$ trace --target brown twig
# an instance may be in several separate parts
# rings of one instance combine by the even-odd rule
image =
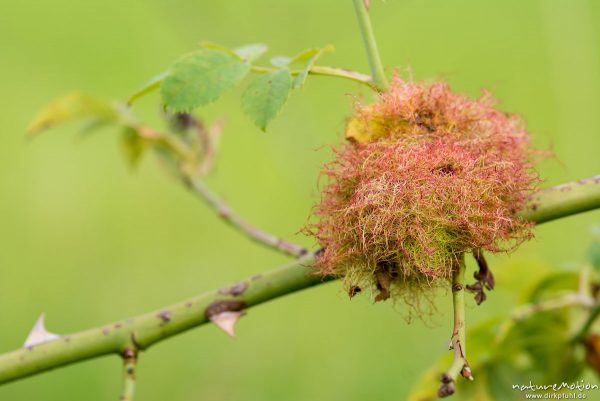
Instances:
[[[184,183],[210,207],[215,210],[221,219],[228,224],[251,239],[266,246],[297,258],[302,257],[308,254],[308,250],[305,248],[266,232],[256,227],[248,222],[240,216],[222,199],[209,190],[201,180],[187,176],[183,176]]]

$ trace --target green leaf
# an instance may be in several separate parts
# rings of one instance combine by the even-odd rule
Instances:
[[[120,143],[123,154],[130,167],[133,169],[137,166],[146,148],[146,141],[140,136],[136,130],[130,127],[125,127],[121,133]]]
[[[528,302],[537,303],[549,298],[553,298],[560,294],[568,291],[572,292],[577,290],[579,282],[579,275],[573,272],[558,272],[549,274],[542,278],[534,287],[530,293],[528,300]]]
[[[197,107],[205,105],[216,100],[226,91],[234,87],[246,76],[250,69],[250,65],[239,58],[224,51],[213,49],[202,49],[184,56],[175,63],[171,69],[172,73],[165,79],[161,87],[161,93],[166,106],[170,111],[181,112],[190,111]]]
[[[127,104],[131,105],[138,99],[149,93],[150,93],[159,88],[164,80],[172,71],[168,70],[152,78],[148,81],[141,87],[133,93],[128,96],[127,100]]]
[[[265,131],[268,124],[278,113],[286,102],[288,98],[291,88],[292,80],[290,72],[287,68],[259,76],[253,80],[243,93],[242,98],[242,108],[258,127]]]
[[[251,62],[256,60],[266,52],[268,48],[267,45],[260,43],[251,44],[239,47],[234,49],[234,51],[237,55],[243,59]]]
[[[270,59],[270,63],[274,66],[280,68],[288,66],[292,60],[292,57],[282,56],[276,56]]]
[[[588,256],[591,264],[596,270],[600,270],[600,242],[596,242],[592,243],[588,252]]]
[[[318,58],[319,58],[325,53],[333,50],[333,46],[329,46],[319,49],[310,49],[299,55],[292,62],[305,62],[304,68],[294,79],[293,84],[293,88],[299,88],[303,86],[311,68],[313,67]]]
[[[270,60],[271,64],[277,67],[298,67],[302,69],[300,73],[297,74],[293,81],[292,88],[299,88],[303,85],[310,70],[314,65],[315,63],[324,53],[333,51],[333,46],[329,45],[322,48],[311,48],[304,50],[293,57],[280,56],[274,57]]]
[[[237,58],[241,59],[237,53],[232,49],[217,43],[209,41],[204,41],[200,43],[200,47],[207,49],[211,49],[223,52],[231,55]]]
[[[29,125],[28,130],[29,134],[35,134],[62,123],[66,123],[81,120],[86,120],[96,125],[118,122],[118,114],[111,103],[101,100],[90,95],[79,92],[73,92],[55,99],[38,113]]]

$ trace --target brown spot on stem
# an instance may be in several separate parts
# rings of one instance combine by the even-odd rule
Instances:
[[[455,391],[455,386],[453,381],[452,381],[448,383],[442,383],[442,384],[438,390],[438,396],[441,398],[447,397],[452,395]]]
[[[134,359],[136,356],[136,352],[134,348],[132,347],[126,347],[121,353],[122,358],[125,359]]]
[[[225,288],[221,288],[218,292],[221,294],[226,295],[238,296],[245,292],[249,285],[245,282],[242,282],[238,283],[233,285],[233,286]]]
[[[208,320],[213,316],[225,312],[233,312],[242,311],[246,305],[244,301],[234,300],[217,300],[210,304],[205,310],[205,316]]]
[[[164,310],[157,314],[157,317],[161,319],[163,323],[164,324],[169,323],[171,320],[172,315],[170,311],[168,310]]]

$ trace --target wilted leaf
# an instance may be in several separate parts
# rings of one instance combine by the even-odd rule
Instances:
[[[79,120],[87,120],[95,124],[101,124],[117,122],[118,115],[114,108],[110,103],[80,92],[73,92],[55,99],[38,113],[28,127],[28,132],[34,134],[59,124],[71,122]]]
[[[202,49],[184,56],[177,61],[171,69],[172,73],[166,77],[161,87],[161,93],[165,104],[171,111],[188,111],[216,100],[226,91],[237,85],[246,75],[250,69],[250,65],[237,56],[220,50],[212,49]]]
[[[386,135],[388,132],[382,121],[375,119],[366,120],[360,116],[356,116],[347,121],[345,132],[346,139],[353,142],[364,143],[376,140]]]
[[[145,95],[159,88],[164,80],[172,71],[168,70],[152,78],[136,91],[130,95],[127,99],[127,104],[129,105],[133,104],[136,100]]]
[[[127,127],[121,132],[121,138],[120,142],[122,151],[125,158],[131,168],[135,168],[144,152],[146,147],[146,143],[144,139],[139,135],[135,129]]]
[[[245,60],[249,61],[253,61],[257,59],[265,53],[268,49],[267,45],[260,43],[251,44],[239,47],[234,49],[234,52],[240,57]]]
[[[242,96],[242,106],[247,115],[253,120],[258,127],[265,131],[268,124],[278,113],[286,102],[288,98],[291,87],[292,80],[290,72],[286,68],[275,72],[262,75],[255,78],[246,89]]]

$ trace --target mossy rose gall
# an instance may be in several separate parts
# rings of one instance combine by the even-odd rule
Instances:
[[[498,252],[509,251],[532,236],[532,225],[517,214],[538,181],[531,160],[530,138],[520,117],[496,110],[494,99],[487,93],[476,101],[452,92],[446,83],[412,83],[396,78],[388,91],[381,94],[375,103],[357,106],[355,114],[348,122],[346,130],[347,143],[333,149],[336,157],[322,169],[326,180],[321,199],[314,209],[315,222],[306,227],[324,249],[315,264],[321,274],[341,276],[350,295],[365,287],[377,290],[376,300],[385,299],[395,294],[402,296],[410,288],[423,288],[445,282],[451,277],[452,269],[465,253]]]

